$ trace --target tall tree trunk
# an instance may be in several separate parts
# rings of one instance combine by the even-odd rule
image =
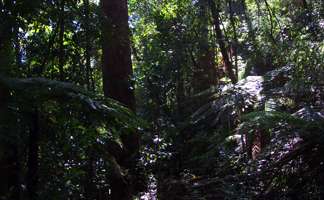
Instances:
[[[231,80],[232,83],[236,83],[237,82],[237,78],[234,72],[232,64],[229,57],[228,52],[223,33],[221,29],[220,15],[219,10],[219,5],[217,4],[215,4],[214,0],[209,0],[209,4],[210,6],[215,28],[216,36],[219,46],[223,59],[225,66],[226,71],[228,76]]]
[[[91,61],[91,57],[90,53],[91,49],[90,34],[90,7],[89,0],[84,0],[85,18],[85,35],[86,45],[85,50],[86,68],[86,80],[87,88],[90,90],[94,90],[94,83],[92,76]]]
[[[132,77],[133,75],[131,57],[130,38],[130,32],[128,24],[128,11],[127,0],[103,0],[103,10],[105,18],[104,22],[103,49],[103,75],[104,95],[110,97],[119,101],[134,111],[135,108],[134,87],[132,81]]]
[[[102,0],[103,16],[104,14],[103,23],[103,87],[105,96],[112,98],[122,103],[135,112],[135,102],[134,87],[131,79],[133,75],[131,58],[130,35],[130,31],[128,23],[128,11],[127,0]],[[116,161],[114,165],[116,170],[112,170],[110,175],[111,197],[112,200],[131,200],[136,191],[134,191],[136,180],[130,180],[121,173],[122,167],[131,173],[136,165],[139,151],[139,144],[140,138],[138,133],[128,134],[130,133],[121,133],[122,151],[122,158],[119,159],[120,156],[116,155],[112,152],[110,152]]]
[[[0,18],[4,20],[1,21],[0,30],[0,73],[4,75],[7,74],[11,74],[12,72],[12,67],[13,67],[12,63],[15,63],[11,53],[15,50],[12,47],[12,42],[13,34],[12,29],[13,31],[13,24],[11,23],[12,17],[13,17],[11,12],[5,8],[8,7],[13,7],[14,2],[12,1],[0,1],[0,7],[1,11],[0,14]]]
[[[236,77],[238,78],[238,57],[237,53],[238,41],[237,33],[235,19],[234,20],[233,4],[233,0],[229,0],[230,19],[230,23],[232,27],[233,32],[233,36],[234,36],[232,44],[231,49],[234,55],[234,65],[236,73]]]

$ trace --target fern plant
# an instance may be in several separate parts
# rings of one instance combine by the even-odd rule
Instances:
[[[141,181],[145,176],[139,174],[139,178],[135,178],[137,173],[123,168],[119,165],[124,146],[122,140],[123,134],[134,134],[146,124],[126,108],[114,100],[95,95],[73,84],[40,78],[34,78],[20,79],[0,77],[0,91],[1,95],[0,110],[0,148],[5,150],[0,155],[0,163],[6,162],[8,166],[15,165],[7,160],[19,160],[21,167],[12,171],[22,177],[27,176],[23,172],[30,170],[30,150],[34,144],[35,158],[40,166],[38,172],[40,179],[39,190],[40,198],[54,197],[60,199],[64,199],[68,196],[73,196],[74,199],[82,199],[87,187],[93,187],[92,190],[102,190],[104,195],[108,195],[109,185],[108,174],[113,173]],[[26,184],[22,182],[18,184]]]

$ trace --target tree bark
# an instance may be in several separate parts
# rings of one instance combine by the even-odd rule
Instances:
[[[105,96],[112,98],[122,103],[134,111],[135,108],[134,86],[131,79],[133,75],[131,57],[130,38],[130,32],[128,24],[128,11],[127,0],[103,0],[104,23],[103,42],[103,76],[104,92]]]
[[[209,88],[214,84],[216,84],[218,80],[217,75],[215,64],[215,51],[211,46],[209,42],[209,35],[208,24],[209,20],[208,11],[208,0],[201,0],[197,3],[199,4],[198,20],[199,36],[198,34],[199,39],[198,48],[198,54],[197,65],[194,73],[195,81],[194,89],[196,93],[200,92]]]
[[[230,19],[230,23],[232,27],[233,31],[233,36],[234,36],[231,49],[233,50],[234,61],[234,65],[236,73],[236,77],[238,78],[238,53],[237,55],[238,39],[237,34],[236,25],[234,17],[233,6],[233,0],[229,0]]]
[[[210,6],[215,28],[216,36],[219,46],[223,59],[225,66],[226,71],[228,76],[231,80],[232,83],[236,83],[237,82],[237,78],[234,72],[232,64],[229,57],[225,40],[223,33],[221,29],[221,24],[220,20],[219,7],[217,4],[215,4],[214,0],[209,0],[209,4]]]
[[[86,44],[85,51],[86,69],[86,82],[88,90],[92,90],[92,92],[95,88],[94,87],[94,81],[92,76],[91,61],[91,56],[90,52],[91,52],[90,29],[90,5],[89,0],[84,0],[85,24],[85,36]]]
[[[128,11],[127,0],[102,0],[102,6],[104,18],[103,21],[103,74],[103,88],[105,96],[112,98],[120,102],[130,109],[135,111],[135,102],[134,87],[132,81],[133,74],[131,57],[130,36],[130,31],[128,23]],[[111,163],[115,170],[112,170],[110,174],[111,200],[131,200],[133,196],[138,192],[133,189],[136,187],[136,180],[131,179],[128,177],[133,177],[131,173],[136,165],[138,156],[140,138],[138,133],[121,133],[121,140],[122,144],[121,153],[122,157],[111,152],[112,160],[116,163]],[[125,168],[128,174],[121,173]]]
[[[12,73],[12,69],[13,65],[11,64],[15,62],[11,54],[14,50],[12,47],[13,31],[14,27],[13,26],[13,16],[11,12],[7,8],[13,7],[14,2],[12,1],[0,1],[0,9],[2,9],[0,13],[0,18],[2,19],[6,19],[1,21],[0,32],[0,73],[3,75],[8,75]]]

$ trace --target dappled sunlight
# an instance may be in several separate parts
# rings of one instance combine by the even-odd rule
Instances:
[[[324,25],[322,0],[162,0],[0,0],[0,200],[57,200],[177,200],[268,199],[279,200],[324,199],[324,90],[323,41]]]

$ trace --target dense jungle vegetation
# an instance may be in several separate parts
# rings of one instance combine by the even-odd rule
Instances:
[[[245,200],[253,199],[304,200],[310,199],[324,200],[324,0],[318,0],[0,0],[0,200],[133,200]]]

